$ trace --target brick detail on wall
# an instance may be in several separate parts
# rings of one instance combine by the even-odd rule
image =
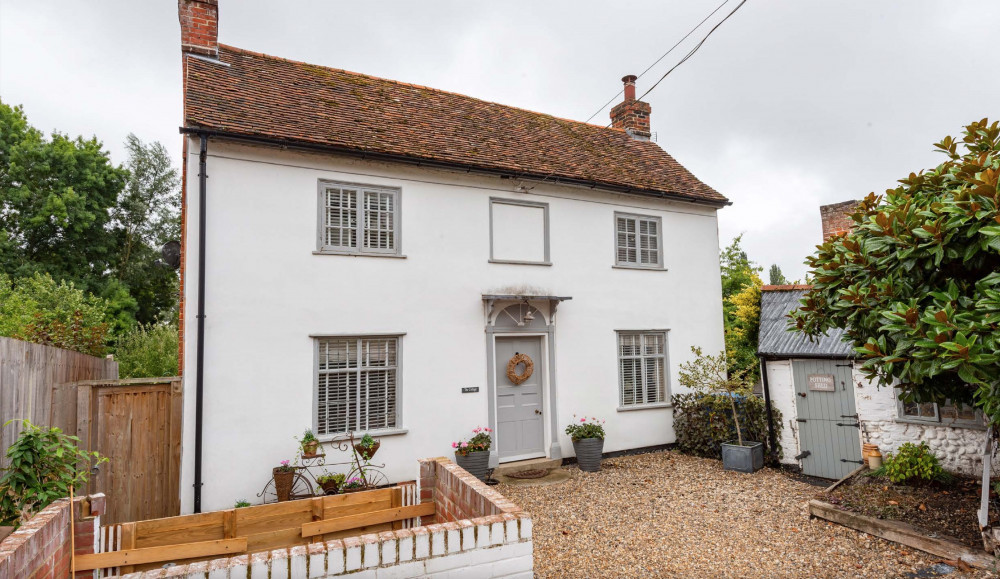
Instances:
[[[611,109],[610,116],[613,128],[626,130],[632,136],[646,140],[650,139],[651,133],[650,117],[651,109],[650,104],[635,99],[635,84],[636,78],[633,74],[623,77],[624,89],[624,101]]]
[[[218,19],[219,13],[218,0],[178,0],[178,10],[181,32],[181,43],[183,51],[211,57],[218,57]]]
[[[29,520],[0,544],[0,578],[51,579],[63,579],[69,576],[71,558],[70,499],[61,499],[48,506]],[[79,497],[74,502],[74,530],[75,554],[90,554],[95,552],[96,538],[100,523],[99,513],[103,511],[104,495],[99,494],[87,498]],[[76,579],[93,579],[93,572],[76,573]],[[91,507],[84,508],[85,503]]]
[[[850,232],[854,226],[854,221],[848,216],[860,202],[855,200],[851,200],[834,204],[826,205],[820,207],[823,241],[827,240],[834,236],[844,234]]]
[[[521,508],[447,458],[420,459],[420,476],[419,485],[421,502],[432,500],[436,502],[436,515],[429,522],[440,523],[486,515],[496,515],[522,513]]]

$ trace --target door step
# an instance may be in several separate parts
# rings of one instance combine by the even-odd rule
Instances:
[[[559,468],[562,463],[562,459],[538,458],[526,460],[502,463],[494,469],[493,476],[501,475],[505,475],[526,470],[535,470]]]

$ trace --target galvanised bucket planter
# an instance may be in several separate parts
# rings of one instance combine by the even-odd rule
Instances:
[[[732,470],[747,473],[753,473],[762,468],[764,464],[764,447],[762,442],[745,442],[741,447],[737,441],[732,441],[721,445],[723,466],[724,470]]]
[[[456,463],[462,468],[480,480],[485,482],[488,470],[489,458],[489,450],[471,452],[466,455],[462,455],[456,452],[455,455]]]
[[[588,438],[573,441],[574,448],[577,460],[580,470],[588,472],[596,472],[600,471],[604,440],[601,438]]]

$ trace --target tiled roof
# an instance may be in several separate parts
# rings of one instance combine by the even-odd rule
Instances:
[[[840,329],[830,329],[826,333],[811,340],[803,333],[788,331],[789,320],[786,316],[800,307],[800,301],[812,286],[800,285],[766,286],[762,288],[759,332],[757,355],[777,358],[806,357],[853,358],[855,355],[852,343],[844,341],[845,332]]]
[[[185,126],[229,134],[410,159],[532,178],[570,181],[655,196],[678,197],[722,206],[728,200],[689,172],[654,142],[634,140],[621,130],[572,121],[444,91],[292,61],[221,45],[219,59],[229,67],[189,57],[185,99]]]

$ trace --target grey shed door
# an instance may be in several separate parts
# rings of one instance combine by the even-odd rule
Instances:
[[[543,379],[545,366],[542,354],[541,337],[497,337],[496,342],[496,366],[495,370],[497,421],[496,439],[498,446],[499,460],[519,460],[544,456],[543,409]],[[507,363],[517,353],[527,354],[534,363],[533,374],[521,385],[516,385],[507,378]]]
[[[861,465],[860,434],[856,410],[850,364],[848,360],[805,360],[792,362],[799,436],[800,452],[810,451],[809,455],[801,460],[803,474],[832,479],[842,478]]]

